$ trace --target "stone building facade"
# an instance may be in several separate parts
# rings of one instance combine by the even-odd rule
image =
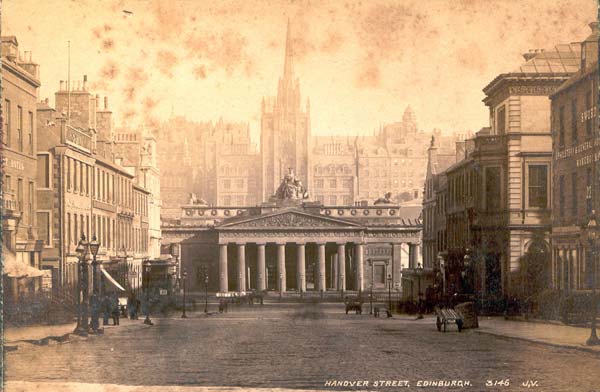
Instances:
[[[464,144],[464,156],[445,171],[447,182],[444,223],[446,233],[445,246],[439,253],[445,260],[447,290],[456,292],[469,290],[476,291],[485,297],[498,298],[505,296],[527,297],[532,294],[531,275],[543,265],[550,263],[550,240],[552,143],[549,96],[579,68],[579,46],[575,44],[556,45],[552,50],[534,50],[524,55],[525,62],[513,72],[500,74],[484,88],[485,97],[484,102],[490,111],[490,127],[483,129]],[[431,216],[426,214],[424,225],[428,227]],[[433,262],[433,254],[427,258]]]
[[[593,211],[599,212],[599,203],[600,191],[597,180],[600,173],[598,165],[598,146],[600,142],[597,135],[598,125],[597,103],[598,81],[598,26],[595,22],[590,25],[592,32],[582,44],[579,70],[555,92],[551,96],[552,104],[553,166],[552,264],[543,269],[543,281],[553,288],[568,293],[574,290],[587,290],[591,288],[594,260],[585,228],[593,215]]]
[[[16,261],[36,268],[40,268],[40,255],[43,245],[38,234],[36,187],[38,186],[36,178],[37,168],[36,152],[38,147],[38,137],[36,123],[36,106],[38,97],[39,79],[39,66],[32,61],[31,52],[20,53],[17,38],[13,36],[1,37],[2,69],[2,176],[2,221],[3,249],[6,261],[10,257],[16,257]],[[13,286],[10,290],[16,297],[34,288]]]
[[[75,250],[81,234],[85,234],[88,239],[95,235],[100,245],[98,260],[102,265],[119,264],[139,264],[148,257],[148,241],[141,238],[148,235],[148,191],[135,184],[135,174],[115,161],[114,131],[112,125],[112,113],[106,104],[100,109],[99,97],[89,93],[85,76],[82,83],[77,81],[71,89],[63,82],[55,95],[56,109],[52,108],[47,101],[37,104],[37,124],[40,136],[37,153],[38,163],[38,182],[43,185],[37,189],[40,230],[44,243],[41,267],[52,270],[53,287],[69,286],[77,281],[77,267],[78,257]]]

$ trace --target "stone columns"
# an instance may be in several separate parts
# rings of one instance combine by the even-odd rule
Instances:
[[[305,244],[298,243],[297,246],[297,287],[299,292],[306,292],[305,259]]]
[[[364,287],[364,270],[363,261],[364,245],[360,243],[355,244],[356,267],[357,271],[356,276],[356,287],[358,291],[363,291]]]
[[[332,257],[333,273],[333,277],[332,281],[333,283],[333,287],[331,287],[335,290],[338,290],[339,274],[338,268],[339,266],[338,259],[338,255],[334,254]]]
[[[325,246],[324,242],[317,244],[318,248],[318,272],[317,289],[320,291],[326,291],[326,265]]]
[[[277,244],[277,260],[278,288],[281,294],[286,291],[286,278],[285,255],[285,244]]]
[[[265,274],[266,276],[265,253],[265,244],[257,244],[257,290],[262,291],[266,290],[266,279]]]
[[[228,285],[227,254],[227,244],[219,244],[219,292],[228,292]]]
[[[338,259],[338,279],[339,277],[338,286],[338,290],[344,291],[346,290],[345,273],[345,244],[338,244],[338,253],[337,251]]]
[[[237,283],[238,291],[241,292],[246,291],[246,274],[245,251],[245,244],[237,244],[237,254],[238,266],[237,270],[238,276]]]

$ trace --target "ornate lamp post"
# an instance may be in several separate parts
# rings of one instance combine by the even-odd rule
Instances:
[[[437,257],[440,268],[442,279],[442,298],[443,302],[445,302],[446,292],[446,282],[445,265],[445,261],[442,255],[440,254],[439,253]]]
[[[369,285],[370,291],[370,297],[369,295],[370,301],[370,310],[369,314],[373,314],[373,295],[374,275],[374,266],[372,260],[368,260],[368,263],[371,268],[371,272],[370,287]]]
[[[598,302],[597,301],[596,289],[597,281],[597,252],[596,245],[598,237],[598,226],[595,217],[595,211],[592,211],[592,214],[588,223],[584,234],[587,238],[589,243],[589,247],[592,259],[593,268],[592,269],[592,296],[591,329],[590,336],[586,342],[587,345],[600,345],[600,341],[597,335],[597,327],[596,323]]]
[[[463,258],[463,269],[461,273],[463,280],[463,286],[462,290],[464,294],[471,294],[470,279],[471,256],[470,254],[471,252],[469,248],[465,248],[465,254]]]
[[[183,284],[183,312],[181,318],[187,318],[186,311],[186,288],[187,272],[185,269],[182,276]]]
[[[99,329],[99,313],[100,299],[98,275],[98,268],[97,255],[99,250],[100,244],[97,240],[95,233],[89,243],[89,250],[91,251],[92,259],[92,299],[93,297],[92,306],[92,328],[96,333]]]
[[[205,306],[204,313],[208,313],[208,287],[209,279],[208,270],[205,266],[204,268],[204,273],[205,293]]]
[[[415,269],[418,279],[418,319],[422,319],[423,318],[422,311],[422,302],[421,281],[421,277],[423,269],[422,263],[418,263],[417,267]]]
[[[83,233],[76,248],[76,252],[78,256],[78,266],[77,273],[78,277],[77,288],[77,324],[74,333],[84,336],[87,335],[88,328],[87,321],[87,314],[84,314],[85,301],[84,288],[88,286],[84,281],[83,271],[84,271],[85,258],[88,247],[85,235]]]
[[[387,283],[388,281],[388,307],[391,314],[392,308],[391,297],[392,279],[392,278],[391,274],[388,274]]]
[[[149,296],[151,279],[150,278],[151,264],[149,260],[145,260],[143,264],[143,271],[145,278],[145,304],[146,310],[145,308],[146,317],[143,324],[152,325],[153,324],[149,316],[150,312],[150,301]]]

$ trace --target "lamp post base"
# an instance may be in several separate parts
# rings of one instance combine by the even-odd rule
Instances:
[[[145,321],[144,319],[144,324],[149,325],[154,325],[152,321],[151,321],[149,317],[146,317]]]
[[[82,326],[77,326],[73,333],[76,335],[80,336],[84,336],[84,337],[88,336],[88,332],[87,328],[86,328]]]
[[[188,318],[188,317],[185,313],[183,314],[182,314],[181,318]]]
[[[591,346],[593,346],[600,345],[600,340],[597,335],[595,330],[592,330],[592,332],[590,336],[586,342],[586,345]]]

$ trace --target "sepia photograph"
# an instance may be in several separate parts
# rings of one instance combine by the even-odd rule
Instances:
[[[0,389],[9,392],[130,392],[477,391],[600,392],[600,340],[598,336],[600,275],[600,0],[0,0],[1,70],[0,86],[1,344]]]

